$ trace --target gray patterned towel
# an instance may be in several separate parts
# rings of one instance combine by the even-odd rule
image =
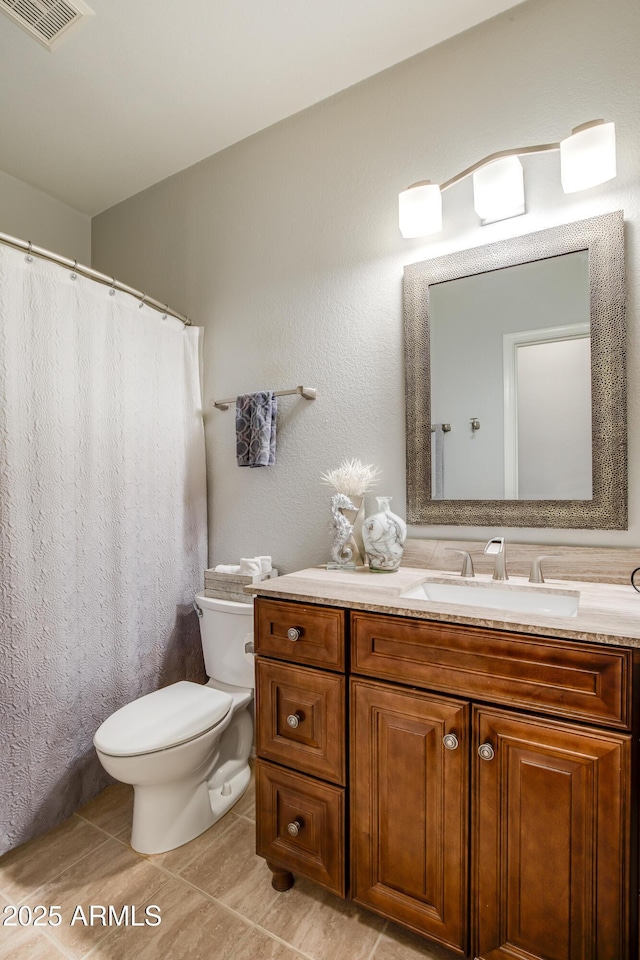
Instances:
[[[275,461],[277,400],[273,391],[263,391],[238,396],[236,400],[236,449],[238,466],[260,467],[273,465]]]

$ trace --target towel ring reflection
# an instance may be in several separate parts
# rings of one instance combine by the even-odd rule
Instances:
[[[636,591],[640,593],[640,585],[636,585],[636,577],[640,572],[640,567],[633,570],[630,580],[632,585]]]

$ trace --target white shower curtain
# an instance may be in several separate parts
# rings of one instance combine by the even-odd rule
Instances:
[[[200,331],[138,304],[136,299],[81,276],[72,279],[70,270],[0,245],[0,854],[64,819],[107,782],[92,745],[94,730],[115,708],[176,679],[204,677],[197,622],[191,604],[206,565],[206,483],[198,356]]]

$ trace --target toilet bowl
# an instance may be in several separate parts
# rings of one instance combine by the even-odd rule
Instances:
[[[163,853],[190,841],[210,827],[242,796],[250,781],[249,759],[253,741],[253,721],[248,708],[253,698],[254,674],[252,646],[253,638],[253,605],[209,598],[198,593],[195,605],[199,615],[205,666],[210,680],[204,685],[183,680],[142,697],[122,707],[104,721],[94,735],[94,746],[104,768],[116,779],[134,786],[134,802],[131,846],[140,853]]]

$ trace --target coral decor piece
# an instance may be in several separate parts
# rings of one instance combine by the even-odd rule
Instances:
[[[365,555],[362,535],[364,495],[378,480],[379,468],[364,464],[358,459],[345,460],[336,468],[321,475],[322,482],[334,488],[336,492],[331,500],[333,540],[331,552],[332,560],[331,566],[343,567],[347,565],[353,567],[365,564]]]
[[[338,467],[321,475],[322,482],[333,487],[337,492],[350,497],[355,496],[364,496],[378,480],[379,468],[363,464],[359,459],[346,460]]]

